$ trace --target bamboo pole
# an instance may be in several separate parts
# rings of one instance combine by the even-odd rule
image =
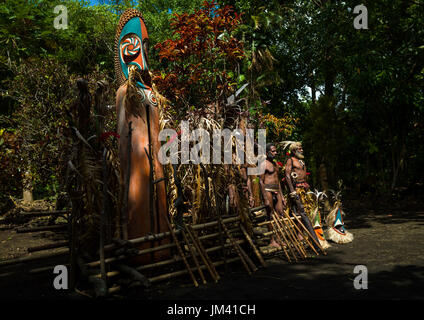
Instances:
[[[27,250],[29,253],[33,252],[46,250],[51,249],[68,246],[69,245],[69,241],[64,241],[62,242],[61,242],[49,244],[37,246],[27,248]]]
[[[125,179],[125,184],[123,204],[121,214],[121,220],[122,238],[127,241],[128,237],[128,199],[129,187],[131,171],[131,160],[132,138],[132,120],[128,124],[128,131],[127,140],[128,138],[127,147],[127,164],[126,162],[127,167]]]
[[[274,220],[272,225],[273,229],[273,231],[274,229],[277,235],[279,231],[284,240],[286,244],[288,251],[290,251],[294,258],[296,262],[298,261],[295,253],[290,245],[290,241],[289,240],[288,235],[285,234],[284,230],[280,230],[277,226],[275,222]],[[283,248],[284,249],[285,249],[284,245]]]
[[[140,250],[135,254],[138,255],[146,254],[175,247],[177,245],[174,243],[170,243],[150,248]],[[127,255],[123,254],[121,255],[115,256],[105,259],[105,263],[109,263],[118,261],[127,258]],[[197,240],[203,240],[213,238],[219,235],[219,232],[208,235],[202,236]],[[84,264],[88,267],[96,267],[100,265],[100,260],[95,261]],[[174,233],[177,234],[177,232]],[[179,231],[181,230],[176,230]]]
[[[181,262],[182,258],[179,256],[169,259],[158,262],[145,265],[142,265],[135,268],[135,270],[140,271],[141,271],[153,268],[161,267],[174,263]],[[221,245],[206,249],[207,253],[213,252],[222,249]],[[112,271],[107,273],[107,276],[110,277],[116,276],[120,274],[120,272],[118,271]],[[245,242],[244,240],[237,240],[236,243],[241,244]],[[211,270],[215,270],[214,264],[215,263],[211,262]],[[99,274],[95,275],[92,276],[95,277],[99,278],[102,276]],[[229,247],[232,245],[230,244],[226,244],[225,247]],[[199,266],[202,270],[205,266]]]
[[[105,230],[106,209],[107,195],[108,189],[107,185],[108,179],[106,157],[107,152],[106,147],[104,147],[103,154],[102,164],[103,186],[103,190],[102,208],[100,214],[100,219],[99,242],[99,250],[100,268],[102,277],[101,278],[107,286],[105,256],[104,246]]]
[[[284,225],[280,224],[280,221],[278,220],[278,216],[274,216],[275,220],[274,220],[276,224],[279,228],[287,230],[287,234],[289,235],[292,240],[292,243],[296,249],[297,249],[301,256],[302,256],[305,258],[306,258],[306,254],[299,243],[299,241],[296,234],[295,233],[292,228],[291,220],[289,221]]]
[[[291,221],[288,221],[284,226],[284,222],[279,221],[279,220],[278,216],[274,216],[274,218],[276,222],[277,225],[282,229],[286,228],[291,233],[293,240],[294,238],[294,243],[298,249],[302,257],[307,258],[306,250],[304,248],[297,237],[296,233],[294,232],[294,228],[292,228],[292,226]]]
[[[136,270],[140,271],[158,267],[161,267],[169,264],[178,262],[182,261],[182,257],[176,257],[169,259],[154,263],[145,265],[142,265],[136,268]],[[206,250],[208,253],[220,250],[221,246],[220,245],[208,249]],[[119,274],[119,272],[115,272],[110,275],[113,276]],[[213,262],[212,261],[211,268],[213,270],[215,270]],[[236,241],[241,244],[245,241],[241,240]],[[232,245],[230,244],[226,244],[225,247],[229,247]],[[100,277],[100,274],[96,276]],[[203,268],[203,266],[200,267]]]
[[[303,224],[300,220],[297,219],[297,221],[303,228],[307,233],[309,237],[311,237],[314,241],[314,239],[310,234],[308,230]],[[305,240],[312,250],[318,255],[319,255],[315,248],[307,238],[305,238]],[[299,233],[302,233],[300,229],[299,228],[296,223],[292,222],[294,226]],[[284,212],[285,216],[288,217],[289,217],[288,213],[286,212]],[[294,214],[293,218],[297,218],[296,214]],[[322,247],[320,246],[319,246],[320,248]]]
[[[25,233],[34,232],[47,231],[65,229],[67,226],[67,224],[59,224],[61,225],[44,226],[28,228],[18,228],[14,230],[18,233]]]
[[[32,261],[41,260],[56,257],[64,255],[69,253],[69,249],[65,249],[58,252],[45,254],[44,255],[16,258],[17,259],[6,260],[0,261],[0,266],[5,266],[10,265]]]
[[[297,225],[292,221],[290,221],[290,223],[293,227],[293,229],[297,229],[295,230],[301,234],[302,233]],[[309,239],[305,238],[306,243],[311,247],[314,252],[318,254],[315,250],[315,249],[308,240]],[[306,248],[304,246],[304,248],[306,252]],[[287,215],[286,211],[285,214]],[[306,254],[305,257],[306,259]]]
[[[216,282],[221,278],[214,267],[213,263],[208,254],[208,249],[205,250],[205,249],[200,240],[205,240],[207,236],[203,236],[199,237],[198,236],[194,229],[192,225],[188,225],[188,229],[190,230],[190,234],[195,238],[196,242],[199,246],[201,252],[202,252],[215,276],[215,280]],[[221,237],[221,232],[218,231],[217,233],[213,233],[217,236]],[[222,248],[222,243],[221,246]],[[224,261],[225,263],[225,258]]]
[[[259,211],[264,209],[267,207],[264,205],[256,207],[253,208],[250,208],[249,211],[251,213]]]
[[[119,271],[122,273],[129,274],[127,275],[131,276],[134,280],[139,281],[147,288],[150,287],[151,283],[150,282],[145,276],[138,272],[139,271],[135,269],[128,266],[124,264],[122,264],[118,266]]]
[[[190,267],[179,243],[176,235],[170,222],[169,221],[168,217],[165,214],[165,219],[172,236],[175,243],[178,251],[183,260],[184,263],[186,267],[195,286],[196,287],[198,287],[198,284],[196,279],[194,276],[192,271]]]
[[[165,280],[177,277],[188,273],[188,270],[180,270],[182,271],[178,271],[158,276],[150,278],[148,279],[151,283]],[[109,287],[108,293],[110,294],[118,292],[123,288],[120,286],[115,286],[110,288]],[[240,260],[239,256],[234,258],[229,259],[225,262],[230,263]],[[220,261],[213,263],[214,267],[217,267],[225,263],[223,262],[225,261]],[[203,269],[207,267],[204,265],[200,267]],[[190,270],[194,271],[196,269],[194,268],[190,268]]]
[[[291,262],[290,256],[289,255],[285,247],[288,246],[287,240],[285,238],[286,244],[282,241],[278,232],[275,226],[275,223],[274,223],[270,225],[272,226],[272,227],[275,235],[281,247],[289,262]],[[294,254],[294,258],[297,262],[296,256]]]
[[[320,250],[324,255],[328,254],[326,252],[319,243],[315,239],[310,233],[309,231],[303,224],[299,219],[295,213],[294,216],[298,222],[307,233],[308,235]],[[314,252],[318,255],[320,254],[315,250],[315,249],[313,245],[312,244],[310,245]],[[300,229],[296,226],[298,229],[298,230]]]
[[[270,224],[272,224],[272,222],[270,219],[269,221],[265,221],[260,223],[258,223],[255,225],[259,227],[264,226]],[[286,221],[289,219],[285,218],[280,218],[280,220]],[[292,220],[295,220],[295,218],[293,217],[289,218]]]
[[[57,215],[55,214],[59,215],[68,213],[69,215],[70,211],[71,210],[55,210],[53,211],[40,211],[24,212],[20,213],[19,216],[26,217],[33,217],[42,216]]]
[[[200,270],[200,267],[199,262],[197,258],[195,250],[193,248],[194,244],[189,242],[186,232],[185,233],[183,229],[182,232],[181,231],[184,240],[189,249],[193,260],[196,266],[198,272],[202,280],[203,284],[205,284],[207,283],[203,273],[201,268]],[[200,256],[200,251],[199,254]]]
[[[36,268],[32,269],[31,269],[27,272],[31,274],[36,274],[48,271],[52,272],[54,269],[56,265],[50,265],[52,266]],[[67,267],[70,265],[68,264],[63,264]]]
[[[219,278],[219,277],[216,272],[211,265],[210,260],[208,256],[196,235],[192,234],[195,232],[185,225],[187,232],[189,236],[196,248],[202,260],[214,281],[217,282]]]
[[[221,227],[222,225],[223,230],[227,237],[230,241],[231,244],[236,251],[242,262],[242,263],[249,275],[253,274],[252,273],[240,249],[234,242],[234,240],[226,227],[224,223],[221,222]]]
[[[272,222],[273,222],[272,226],[274,230],[276,235],[278,235],[278,233],[280,233],[284,239],[285,242],[289,251],[290,251],[294,258],[297,263],[298,261],[297,256],[292,247],[293,246],[294,248],[294,245],[290,242],[292,242],[288,234],[286,236],[285,231],[286,230],[280,230],[276,222],[275,221],[275,217],[274,216]],[[293,245],[290,245],[291,244]]]
[[[171,232],[165,232],[157,234],[149,235],[141,237],[128,240],[128,242],[129,242],[135,245],[143,243],[143,242],[160,240],[171,235]],[[199,230],[211,227],[218,225],[218,221],[215,220],[215,221],[199,224],[194,225],[191,227],[195,230]],[[224,223],[236,222],[236,221],[240,220],[240,216],[235,216],[224,219],[223,220]],[[108,251],[117,248],[117,244],[110,244],[105,246],[105,251]],[[175,234],[178,235],[181,231],[182,230],[174,230]]]

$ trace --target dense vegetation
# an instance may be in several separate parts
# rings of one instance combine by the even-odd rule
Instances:
[[[53,10],[59,2],[51,0],[6,0],[0,3],[0,68],[1,82],[0,113],[0,200],[2,208],[10,195],[20,197],[24,186],[34,189],[35,197],[56,196],[60,183],[60,174],[65,164],[61,160],[63,131],[71,125],[67,110],[75,96],[75,78],[84,77],[91,81],[106,80],[113,84],[113,40],[120,13],[127,7],[134,6],[143,12],[150,35],[150,65],[155,74],[165,77],[178,67],[185,72],[175,73],[176,90],[188,88],[184,81],[191,80],[190,88],[207,86],[204,95],[185,97],[189,104],[211,103],[224,76],[227,93],[245,83],[250,83],[244,93],[255,124],[269,128],[268,136],[275,141],[302,139],[314,187],[321,187],[327,178],[330,187],[335,187],[340,179],[354,195],[391,195],[402,187],[413,188],[423,182],[424,152],[424,92],[424,3],[414,0],[396,0],[362,1],[368,10],[368,29],[354,29],[356,1],[315,0],[311,1],[229,0],[206,4],[199,0],[98,1],[102,5],[91,5],[86,1],[66,0],[60,2],[68,9],[68,28],[58,30],[52,25],[56,15]],[[227,13],[234,19],[231,29],[217,35],[214,29],[200,29],[196,36],[225,38],[234,44],[225,56],[214,56],[214,51],[204,51],[202,56],[180,55],[173,63],[170,54],[164,55],[164,45],[193,39],[193,29],[201,26],[200,19],[193,19],[194,23],[186,26],[184,33],[174,33],[179,16],[197,11],[202,5],[208,7],[210,20],[230,4],[234,10]],[[113,91],[109,97],[113,105]],[[243,48],[239,53],[233,48]]]

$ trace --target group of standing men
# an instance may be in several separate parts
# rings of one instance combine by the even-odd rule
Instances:
[[[264,172],[260,177],[260,187],[268,215],[271,218],[274,213],[283,217],[283,212],[288,207],[288,202],[297,203],[301,205],[308,201],[306,195],[309,189],[307,181],[307,175],[306,166],[304,161],[303,148],[301,142],[294,142],[289,145],[289,157],[284,167],[284,178],[282,179],[286,184],[289,191],[289,195],[290,199],[286,200],[283,194],[279,173],[279,166],[276,161],[277,149],[274,143],[268,143],[266,147],[266,160],[264,163],[265,168]],[[315,237],[312,226],[304,212],[299,212],[305,226],[310,232],[313,237]],[[279,248],[280,246],[273,237],[271,237],[270,246]]]

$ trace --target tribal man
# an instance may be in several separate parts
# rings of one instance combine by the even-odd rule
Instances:
[[[290,153],[291,155],[287,161],[285,167],[285,174],[291,197],[295,197],[297,193],[296,192],[297,190],[302,191],[306,194],[310,187],[306,180],[307,180],[307,175],[306,166],[304,161],[303,148],[300,142],[293,142],[289,147]]]
[[[300,201],[307,216],[302,217],[303,223],[314,238],[322,245],[324,240],[323,236],[323,232],[319,221],[311,216],[314,210],[314,201],[308,192],[310,187],[307,181],[307,175],[306,166],[304,161],[303,148],[301,142],[289,142],[285,144],[289,146],[290,156],[285,165],[285,179],[288,186],[292,201]],[[314,220],[314,224],[313,228],[310,219]],[[301,235],[299,235],[300,239]]]
[[[273,214],[275,213],[279,215],[282,215],[286,205],[279,180],[278,171],[278,167],[274,160],[277,154],[276,146],[272,143],[268,143],[266,146],[266,155],[267,157],[264,163],[265,169],[264,173],[260,177],[260,184],[265,206],[266,206],[267,210],[268,216],[271,220]],[[278,244],[273,236],[271,236],[271,241],[269,245],[275,247],[280,248],[280,245]],[[269,230],[272,230],[271,225],[268,225]]]

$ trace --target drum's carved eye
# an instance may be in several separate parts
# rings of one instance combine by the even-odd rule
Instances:
[[[128,63],[134,60],[140,55],[141,51],[141,43],[140,39],[136,36],[132,36],[123,40],[120,46],[121,56],[124,62]]]

